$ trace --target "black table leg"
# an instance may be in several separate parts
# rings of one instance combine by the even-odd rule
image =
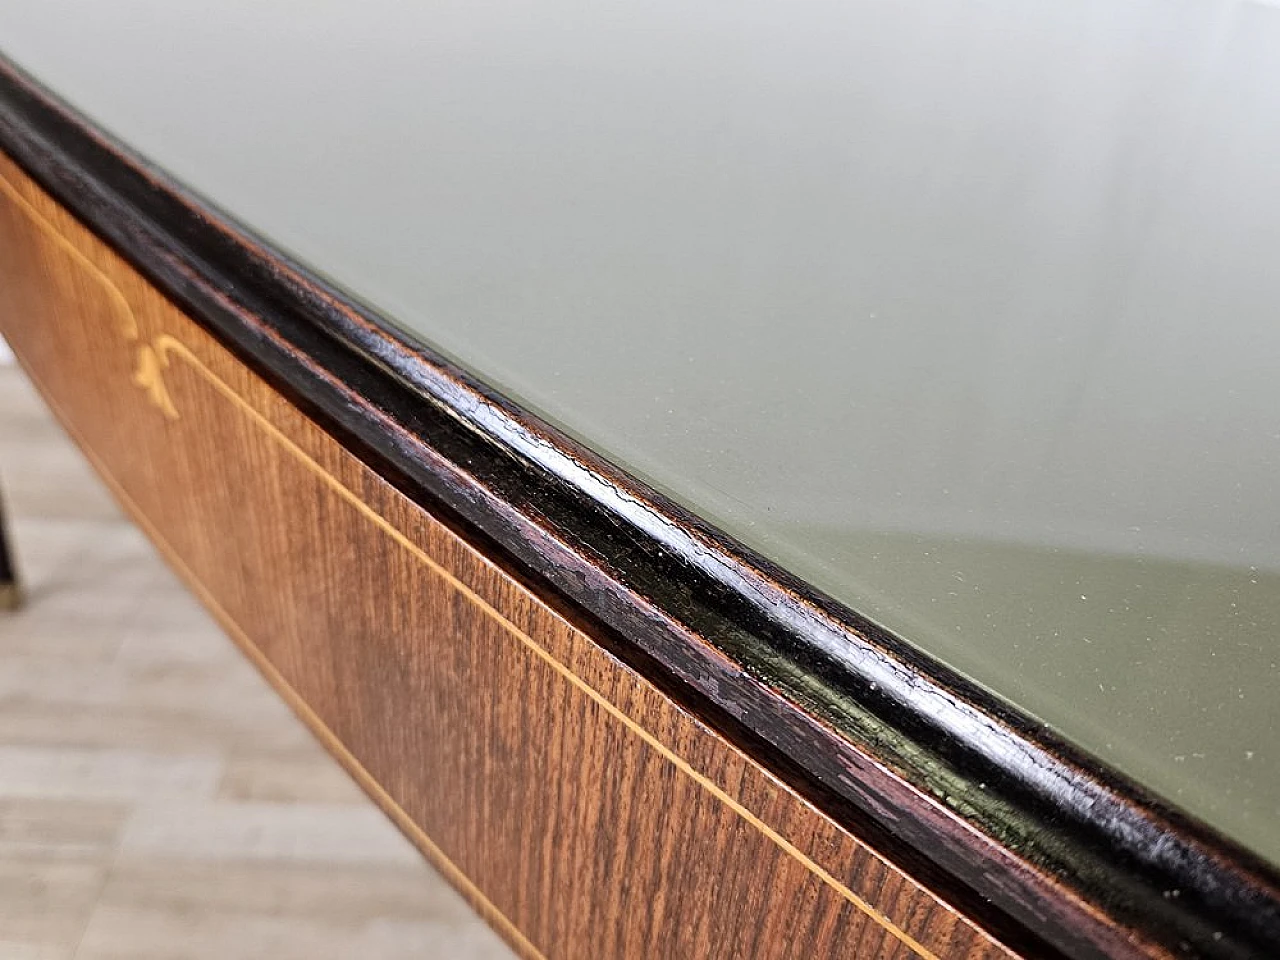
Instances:
[[[0,497],[0,610],[10,610],[17,609],[21,602],[22,594],[17,574],[16,566],[10,543],[2,497]]]

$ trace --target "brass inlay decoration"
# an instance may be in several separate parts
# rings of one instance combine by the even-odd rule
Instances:
[[[147,393],[152,403],[169,419],[177,419],[178,414],[169,397],[162,376],[163,363],[152,346],[140,342],[141,336],[138,321],[127,299],[110,277],[81,250],[4,176],[0,175],[0,188],[32,222],[54,241],[57,246],[100,283],[115,308],[119,323],[119,332],[126,341],[137,344],[133,383]]]
[[[180,417],[162,377],[173,356],[179,358],[245,414],[329,488],[561,676],[675,767],[726,806],[872,921],[924,960],[940,960],[937,956],[685,760],[550,653],[333,476],[261,412],[214,373],[186,345],[168,333],[157,335],[150,344],[143,342],[131,306],[114,282],[33,206],[0,173],[0,187],[45,232],[104,285],[113,303],[122,309],[122,332],[126,340],[137,343],[137,367],[132,382],[147,392],[149,400],[169,421]],[[79,444],[120,500],[234,638],[292,706],[392,818],[407,831],[452,880],[470,895],[529,956],[543,956],[381,787],[310,708],[203,584],[83,441]],[[60,413],[60,420],[73,433],[69,419]],[[40,390],[55,408],[47,390]]]
[[[133,383],[147,393],[151,403],[159,409],[167,419],[176,420],[179,415],[170,398],[162,376],[162,371],[167,365],[167,360],[150,345],[141,344],[138,348],[136,369],[133,378]]]

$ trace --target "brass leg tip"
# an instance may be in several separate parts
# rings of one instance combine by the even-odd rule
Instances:
[[[0,585],[0,611],[13,611],[20,608],[24,600],[23,591],[18,583],[8,583]]]

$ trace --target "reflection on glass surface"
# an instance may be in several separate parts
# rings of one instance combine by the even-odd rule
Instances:
[[[1280,641],[1280,10],[1252,3],[1027,0],[593,4],[226,2],[216,5],[11,0],[0,11],[4,51],[139,151],[472,369],[796,573],[990,687],[1190,811],[1280,863],[1280,760],[1276,745]]]

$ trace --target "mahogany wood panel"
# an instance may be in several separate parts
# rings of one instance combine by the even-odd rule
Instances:
[[[0,159],[0,327],[43,394],[127,509],[285,698],[420,848],[523,955],[534,957],[1004,957],[1012,952],[787,787],[601,647],[583,627],[380,478],[206,334],[7,160]]]

